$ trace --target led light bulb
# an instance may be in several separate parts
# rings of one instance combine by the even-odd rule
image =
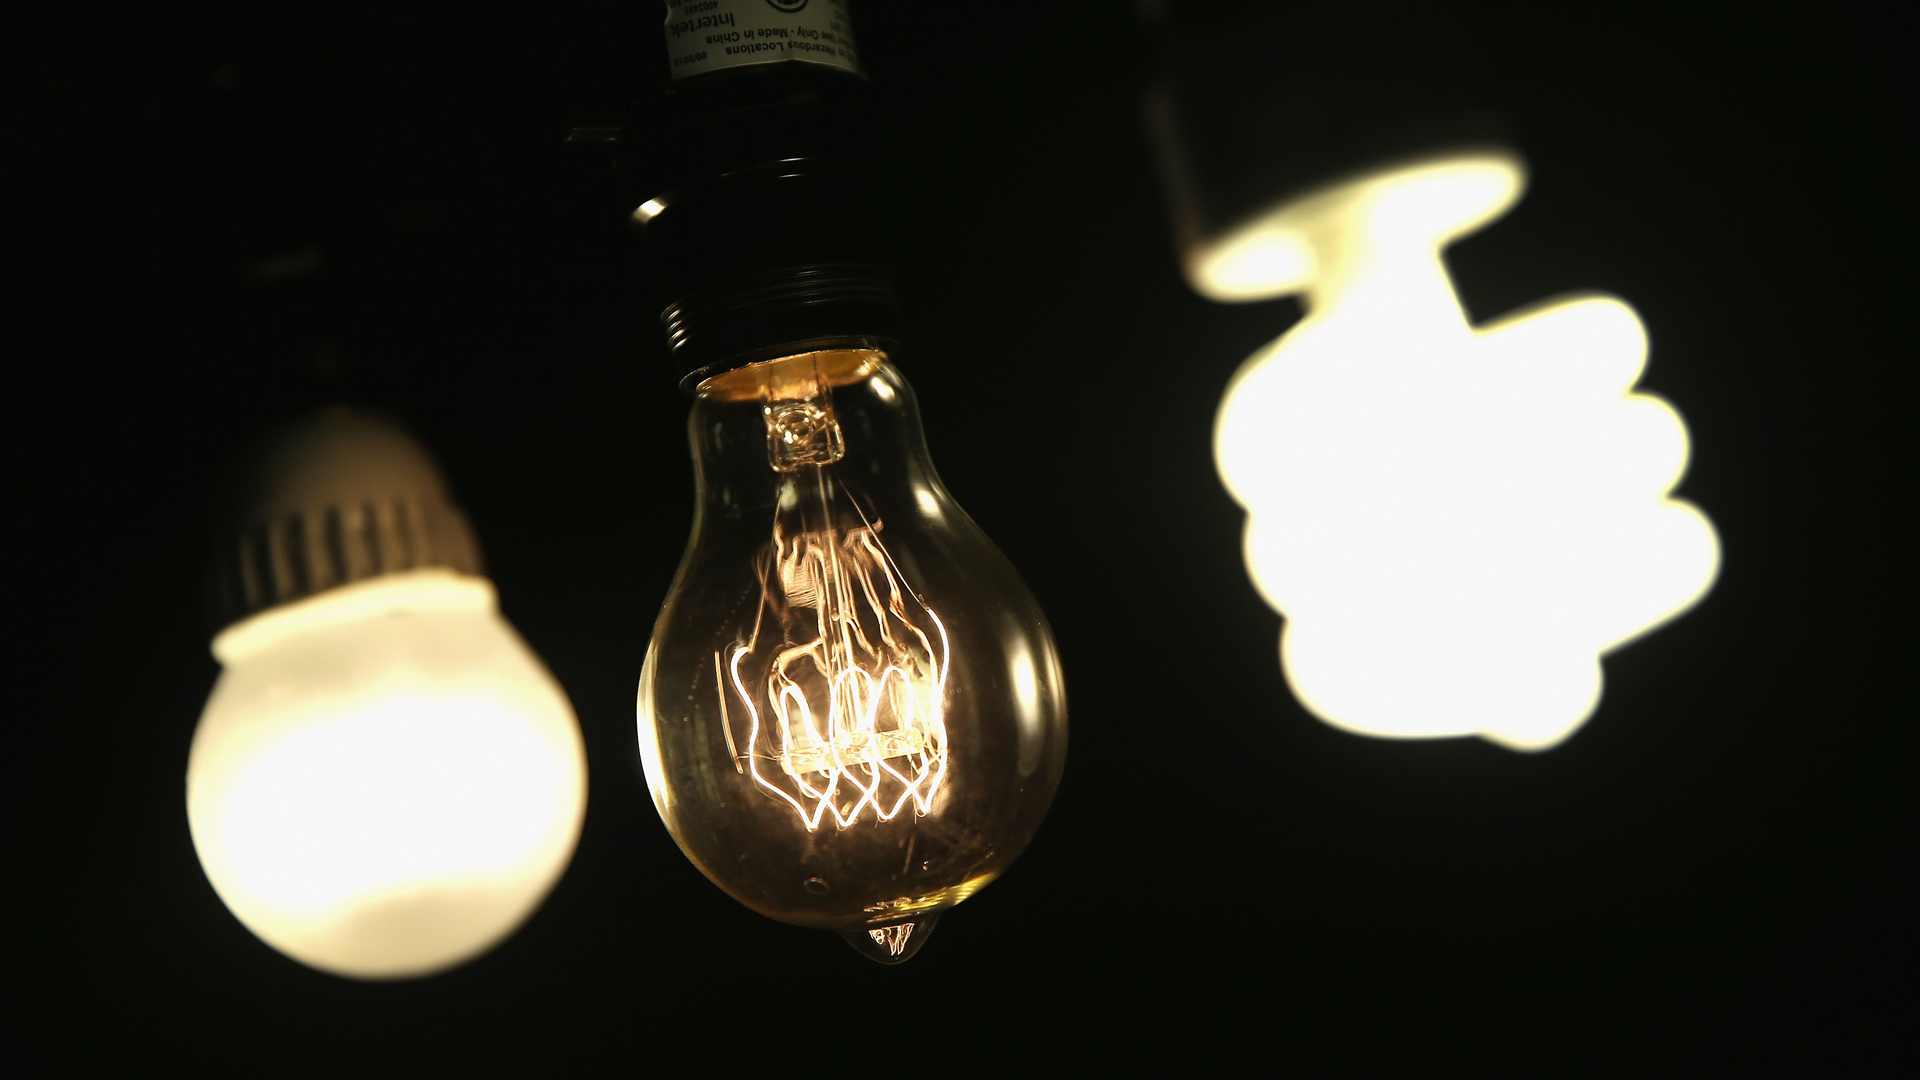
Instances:
[[[464,962],[496,945],[530,915],[565,869],[578,835],[585,803],[584,751],[577,723],[563,690],[499,613],[492,583],[479,575],[471,538],[425,451],[392,424],[334,409],[284,434],[258,462],[244,530],[225,565],[229,596],[247,616],[219,633],[212,648],[224,667],[194,736],[187,774],[188,818],[203,869],[228,909],[262,940],[294,959],[334,974],[371,979],[421,976]]]
[[[840,931],[859,951],[885,962],[905,960],[925,939],[939,913],[990,883],[1026,847],[1051,801],[1065,758],[1065,702],[1055,645],[1041,611],[1010,565],[946,492],[927,455],[911,390],[879,349],[825,348],[726,371],[700,384],[689,427],[696,461],[698,505],[690,546],[656,626],[639,689],[640,753],[657,808],[681,848],[708,877],[747,907],[790,924]]]
[[[1249,359],[1231,383],[1219,412],[1214,447],[1222,479],[1248,513],[1244,556],[1257,589],[1286,619],[1281,655],[1290,684],[1309,709],[1334,726],[1372,735],[1418,737],[1477,734],[1515,749],[1541,749],[1560,742],[1592,714],[1602,686],[1598,657],[1684,611],[1708,591],[1718,568],[1718,545],[1712,526],[1698,508],[1668,497],[1687,463],[1687,433],[1677,413],[1662,400],[1632,390],[1644,366],[1648,341],[1639,319],[1624,301],[1597,295],[1560,298],[1477,328],[1468,324],[1440,258],[1443,245],[1497,217],[1520,196],[1524,175],[1518,159],[1502,154],[1463,154],[1382,170],[1321,189],[1190,253],[1187,274],[1199,292],[1221,301],[1262,299],[1305,289],[1308,315],[1298,326]]]

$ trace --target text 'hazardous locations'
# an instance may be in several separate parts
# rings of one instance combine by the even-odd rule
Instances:
[[[778,4],[765,0],[667,0],[666,36],[671,72],[678,78],[741,66],[781,62],[813,63],[859,74],[861,70],[843,0],[782,0]]]

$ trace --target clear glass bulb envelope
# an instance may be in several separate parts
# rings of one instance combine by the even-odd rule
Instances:
[[[938,915],[996,878],[1030,841],[1052,798],[1065,758],[1065,701],[1057,654],[1043,614],[1013,569],[946,492],[928,459],[911,391],[883,354],[869,347],[809,352],[726,372],[702,385],[690,421],[699,494],[693,536],[649,648],[637,705],[641,756],[657,809],[685,853],[708,877],[749,908],[791,924],[837,930],[878,960],[910,956]]]

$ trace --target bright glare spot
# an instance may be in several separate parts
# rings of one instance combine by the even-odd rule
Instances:
[[[566,696],[493,608],[491,584],[440,570],[372,579],[259,615],[222,635],[215,648],[227,665],[196,734],[188,775],[188,806],[194,841],[210,880],[235,915],[268,943],[301,961],[336,973],[375,978],[423,974],[466,960],[510,933],[537,905],[570,858],[585,803],[583,750]]]
[[[1035,655],[1022,644],[1009,649],[1007,657],[1007,667],[1016,707],[1015,717],[1019,734],[1018,768],[1022,776],[1031,775],[1038,766],[1046,740],[1045,717],[1042,704],[1040,673]]]
[[[310,915],[365,897],[444,882],[508,874],[536,852],[570,780],[566,761],[545,753],[540,737],[494,701],[398,694],[316,724],[296,728],[261,750],[235,779],[217,824],[246,888],[259,900],[288,913]]]
[[[1030,654],[1024,647],[1009,653],[1008,665],[1015,697],[1020,716],[1024,720],[1039,718],[1040,701],[1037,674]]]
[[[1315,265],[1312,248],[1298,230],[1282,222],[1263,222],[1258,226],[1241,232],[1209,253],[1209,257],[1188,267],[1202,293],[1212,299],[1229,302],[1259,300],[1297,291],[1312,280]]]
[[[944,516],[940,500],[932,490],[923,486],[915,486],[914,491],[916,502],[921,512],[928,516],[936,519]]]
[[[1320,266],[1329,249],[1342,243],[1339,233],[1361,223],[1377,238],[1411,245],[1444,244],[1493,220],[1517,199],[1524,184],[1524,171],[1518,159],[1497,155],[1446,159],[1365,177],[1293,200],[1234,232],[1189,253],[1185,270],[1195,290],[1222,303],[1271,299],[1309,289],[1323,270],[1338,273],[1337,268]]]
[[[1667,497],[1685,469],[1689,441],[1680,417],[1662,400],[1632,391],[1645,363],[1648,339],[1633,309],[1617,299],[1589,295],[1546,303],[1475,330],[1467,324],[1438,255],[1444,244],[1498,215],[1520,191],[1519,166],[1507,158],[1483,157],[1435,163],[1361,179],[1296,203],[1190,262],[1197,288],[1219,298],[1258,298],[1300,287],[1295,264],[1276,256],[1265,279],[1252,255],[1275,236],[1291,236],[1311,252],[1307,320],[1246,362],[1227,392],[1216,425],[1216,457],[1227,488],[1249,512],[1244,548],[1252,578],[1266,600],[1287,618],[1281,654],[1290,683],[1307,707],[1335,727],[1404,738],[1478,734],[1516,749],[1550,748],[1583,723],[1599,702],[1601,655],[1672,618],[1704,596],[1718,569],[1718,544],[1710,523],[1694,506]]]

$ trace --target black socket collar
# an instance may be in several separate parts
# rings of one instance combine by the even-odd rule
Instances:
[[[681,385],[688,390],[720,371],[790,352],[807,343],[852,338],[897,341],[899,313],[888,270],[872,264],[830,263],[796,266],[742,277],[689,294],[668,305],[661,317],[675,359],[691,369]]]
[[[676,360],[691,372],[682,384],[690,388],[717,371],[763,358],[783,347],[826,339],[895,338],[899,321],[885,246],[886,179],[876,147],[876,120],[865,79],[812,65],[783,64],[700,75],[677,87],[653,109],[630,120],[628,170],[637,207],[632,216],[651,260],[668,342]]]

